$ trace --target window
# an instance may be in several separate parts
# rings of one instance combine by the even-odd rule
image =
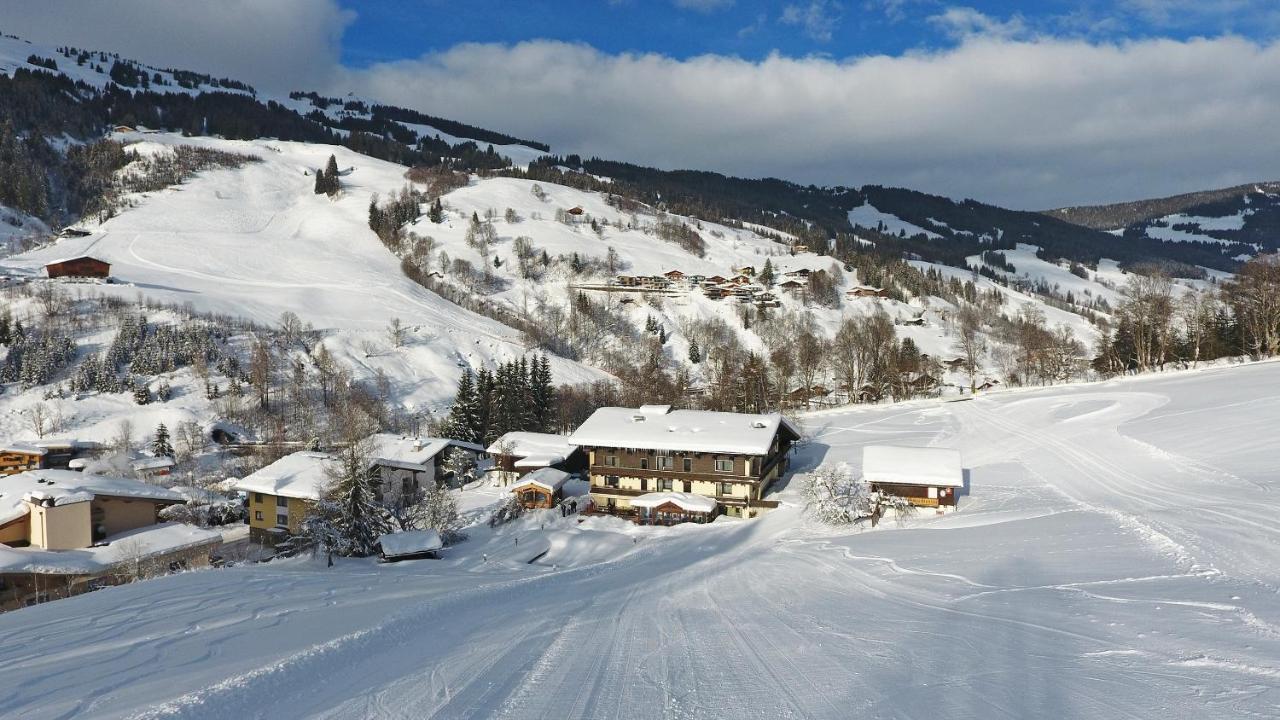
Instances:
[[[618,465],[617,456],[613,455],[606,457],[605,465],[611,467],[615,467]]]
[[[606,476],[606,486],[612,488],[619,488],[619,476],[614,475]]]
[[[288,516],[279,514],[276,517],[276,524],[279,526],[288,526]]]
[[[659,470],[669,471],[673,469],[673,458],[666,456],[658,456],[656,459],[656,463],[655,468]]]
[[[287,498],[282,496],[276,496],[276,506],[279,508],[287,508],[288,504]]]
[[[715,472],[733,472],[733,459],[715,459]]]
[[[693,472],[693,462],[692,458],[686,457],[683,460],[683,472]]]
[[[670,479],[662,479],[658,481],[659,491],[669,492],[673,490],[673,481]]]
[[[648,463],[647,458],[641,458],[639,468],[643,470],[648,468]]]
[[[260,521],[264,521],[264,514],[260,509],[255,512],[255,520]]]
[[[733,495],[734,483],[722,482],[718,484],[718,494],[722,496],[729,496]]]
[[[254,493],[254,503],[262,503],[264,500],[262,493]]]

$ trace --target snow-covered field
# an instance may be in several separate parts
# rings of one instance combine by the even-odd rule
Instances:
[[[859,462],[862,444],[887,442],[960,448],[970,481],[959,512],[861,532],[814,528],[801,517],[792,488],[780,494],[789,504],[760,520],[646,530],[601,517],[579,524],[555,514],[529,516],[495,532],[483,527],[440,560],[385,565],[353,560],[331,568],[305,560],[190,573],[98,592],[0,616],[0,715],[8,717],[630,718],[634,717],[1151,718],[1276,717],[1280,712],[1280,537],[1273,433],[1280,419],[1280,364],[1270,363],[1031,391],[999,393],[973,400],[815,413],[804,421],[814,440],[797,453],[797,469],[829,461]],[[469,508],[485,504],[485,488],[466,498]]]

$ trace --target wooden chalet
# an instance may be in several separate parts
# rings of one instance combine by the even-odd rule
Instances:
[[[748,285],[752,283],[751,277],[744,274],[738,274],[728,280],[727,283],[735,285]]]
[[[110,264],[98,259],[86,256],[81,256],[52,262],[44,266],[49,278],[73,277],[96,278],[107,278],[110,274]]]
[[[656,492],[638,496],[631,500],[631,505],[635,510],[637,523],[645,525],[661,525],[668,526],[687,522],[702,523],[712,522],[719,514],[717,501],[713,498],[691,493],[677,492]]]
[[[884,298],[888,298],[888,293],[885,289],[868,286],[856,286],[846,291],[846,297],[850,299],[866,297]]]
[[[616,279],[616,285],[623,287],[637,287],[641,285],[643,278],[640,276],[618,275]]]
[[[924,314],[919,315],[919,316],[898,320],[897,324],[905,326],[925,326],[926,322]]]
[[[785,272],[783,277],[790,278],[798,278],[807,280],[811,273],[812,272],[808,269],[803,268],[792,271]]]
[[[964,487],[964,477],[959,450],[946,448],[904,447],[880,445],[868,445],[863,448],[862,481],[868,484],[873,492],[882,492],[904,498],[913,505],[928,507],[954,507],[957,503],[957,496]]]
[[[729,281],[725,277],[717,275],[716,275],[705,278],[704,282],[709,284],[720,285],[724,284]]]
[[[571,477],[568,473],[549,467],[545,467],[533,471],[525,475],[511,486],[512,492],[524,508],[529,509],[553,508],[564,496],[564,486]]]
[[[800,434],[796,426],[778,414],[761,415],[691,410],[673,410],[664,404],[631,408],[610,407],[597,410],[568,440],[586,453],[593,511],[622,515],[641,521],[653,518],[653,513],[667,513],[669,521],[677,511],[646,499],[637,505],[637,500],[652,493],[680,493],[703,497],[714,503],[714,509],[701,510],[675,505],[686,513],[702,513],[705,520],[722,513],[737,517],[752,517],[778,505],[763,498],[767,490],[787,471],[789,450]],[[710,507],[704,499],[700,507]]]
[[[680,282],[685,280],[686,278],[685,274],[679,270],[673,269],[663,274],[670,282]]]
[[[756,276],[756,270],[754,266],[748,266],[737,267],[732,270],[737,274],[752,277]]]
[[[31,470],[46,468],[46,457],[48,450],[33,444],[20,443],[11,443],[0,447],[0,475],[11,475]]]
[[[778,287],[784,292],[793,293],[802,290],[807,287],[806,284],[793,279],[789,279],[779,284]]]

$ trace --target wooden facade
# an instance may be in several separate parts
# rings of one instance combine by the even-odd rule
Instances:
[[[945,487],[932,487],[917,485],[878,483],[871,483],[872,491],[883,492],[904,498],[913,505],[923,507],[953,507],[957,505],[957,488]]]
[[[775,436],[768,455],[750,455],[696,451],[663,451],[601,446],[583,447],[587,454],[591,497],[596,511],[640,517],[640,513],[631,508],[630,499],[652,492],[684,492],[714,498],[724,513],[739,517],[751,517],[778,504],[763,499],[770,486],[787,471],[790,447],[799,438],[783,424]]]
[[[111,264],[91,257],[79,257],[50,263],[44,267],[49,278],[72,277],[105,278],[109,277]]]
[[[46,468],[45,461],[46,450],[34,447],[30,448],[13,447],[0,449],[0,475],[11,475],[31,470]]]

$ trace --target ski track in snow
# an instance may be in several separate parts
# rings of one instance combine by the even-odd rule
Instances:
[[[783,507],[756,521],[652,530],[598,517],[583,524],[535,514],[497,531],[480,528],[442,559],[385,566],[344,560],[331,570],[309,560],[188,573],[0,615],[0,716],[31,718],[822,718],[1221,718],[1276,717],[1280,702],[1280,564],[1273,441],[1257,429],[1277,426],[1280,406],[1255,399],[1280,395],[1280,363],[1221,371],[994,395],[967,402],[815,413],[804,419],[814,439],[798,451],[795,468],[840,461],[857,468],[863,443],[884,442],[960,447],[970,479],[958,513],[883,523],[875,530],[821,528],[802,519],[795,489],[782,489]],[[546,546],[554,549],[540,566],[523,562]]]

